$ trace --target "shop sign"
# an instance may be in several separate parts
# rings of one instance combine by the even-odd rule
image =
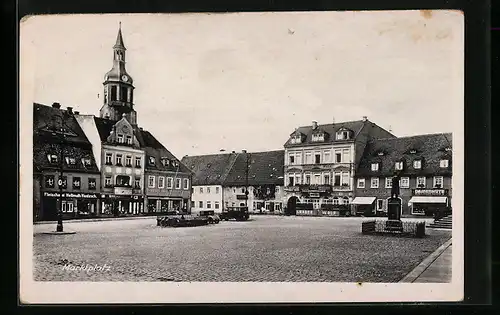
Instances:
[[[95,194],[77,193],[63,193],[62,196],[64,198],[75,198],[92,199],[96,199],[99,197]],[[44,197],[47,197],[60,198],[60,193],[56,192],[44,192]]]
[[[284,187],[284,190],[288,192],[298,192],[300,191],[300,187],[298,186],[288,186]]]
[[[247,200],[248,199],[246,195],[236,195],[237,200]]]
[[[445,196],[448,194],[447,189],[414,189],[413,195],[416,196]]]
[[[309,192],[309,197],[314,198],[319,198],[320,196],[320,194],[316,192],[311,192],[310,194]]]

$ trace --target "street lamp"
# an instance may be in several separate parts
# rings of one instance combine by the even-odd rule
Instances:
[[[245,205],[247,212],[248,210],[248,194],[249,196],[248,187],[249,167],[249,158],[250,154],[245,152],[246,158],[246,163],[245,180],[245,196],[246,196],[245,201]]]
[[[62,127],[61,129],[57,129],[52,132],[52,136],[53,135],[59,138],[59,142],[60,146],[59,151],[60,155],[59,156],[60,163],[59,164],[59,181],[58,179],[59,193],[58,208],[56,232],[63,232],[63,217],[62,210],[63,188],[63,178],[64,170],[63,172],[64,160],[64,155],[65,139],[66,137],[64,133]],[[67,181],[65,185],[68,185]]]

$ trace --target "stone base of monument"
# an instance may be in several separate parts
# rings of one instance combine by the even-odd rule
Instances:
[[[51,231],[47,232],[43,232],[42,234],[55,235],[67,235],[76,234],[76,232],[74,231]]]
[[[387,220],[385,223],[385,231],[392,232],[403,232],[403,224],[401,220]]]
[[[400,220],[391,220],[382,219],[378,220],[369,220],[362,222],[362,234],[369,235],[380,235],[408,237],[412,237],[421,238],[425,236],[425,222],[404,222]]]

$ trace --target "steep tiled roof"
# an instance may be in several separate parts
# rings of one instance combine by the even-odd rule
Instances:
[[[70,157],[75,159],[75,164],[62,163],[64,171],[85,172],[99,172],[92,152],[92,146],[88,139],[73,115],[66,110],[36,103],[34,103],[33,130],[33,165],[36,170],[49,169],[59,169],[59,163],[55,164],[50,164],[48,156],[54,154],[59,159],[60,151],[62,146],[65,157]],[[56,134],[53,133],[53,128],[57,126],[65,135],[64,142],[61,142],[61,138]],[[90,165],[85,166],[81,159],[90,159]]]
[[[219,154],[195,156],[189,156],[183,157],[182,162],[185,165],[193,172],[192,185],[222,185],[238,156],[238,153],[227,153],[223,154]]]
[[[292,144],[290,138],[284,145],[285,147],[304,146],[302,145],[313,144],[311,145],[318,144],[312,141],[312,134],[321,131],[325,132],[327,137],[324,142],[321,142],[322,144],[327,143],[338,143],[346,140],[335,140],[335,136],[338,130],[344,128],[353,132],[353,138],[358,134],[366,123],[372,123],[368,121],[363,121],[361,120],[359,121],[341,122],[333,124],[328,124],[318,125],[316,130],[313,129],[312,125],[308,126],[302,126],[298,128],[291,135],[298,132],[304,136],[302,143],[298,144]]]
[[[404,171],[400,174],[411,175],[451,175],[452,155],[451,149],[452,147],[452,133],[441,133],[439,134],[430,134],[396,138],[372,140],[367,144],[355,176],[390,176],[394,174],[395,163],[401,161],[404,163]],[[440,168],[440,161],[443,159],[449,159],[449,168]],[[422,169],[415,169],[413,166],[413,160],[422,160]],[[379,171],[371,171],[371,165],[374,163],[379,163]]]
[[[94,117],[95,123],[98,130],[98,132],[102,142],[104,143],[106,142],[108,137],[112,130],[114,125],[116,124],[116,122],[111,120],[98,117]]]
[[[245,185],[246,181],[246,174],[245,170],[247,165],[247,157],[249,166],[248,177],[248,185],[265,185],[270,184],[279,185],[283,185],[284,159],[284,150],[279,150],[275,151],[258,152],[248,153],[239,153],[237,158],[232,168],[225,180],[224,185],[231,186]]]
[[[189,167],[187,167],[180,161],[167,149],[148,131],[140,130],[139,134],[141,139],[139,140],[142,146],[146,153],[146,165],[145,163],[146,170],[171,171],[176,171],[186,173],[190,173]],[[150,165],[148,162],[150,157],[155,157],[155,165]],[[160,160],[164,158],[168,159],[169,163],[164,165]],[[171,162],[179,162],[177,167]]]

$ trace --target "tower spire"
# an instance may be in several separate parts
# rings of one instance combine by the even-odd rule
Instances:
[[[119,28],[117,36],[116,42],[113,48],[120,48],[125,50],[125,46],[123,42],[123,39],[121,29],[121,20],[119,23]]]

